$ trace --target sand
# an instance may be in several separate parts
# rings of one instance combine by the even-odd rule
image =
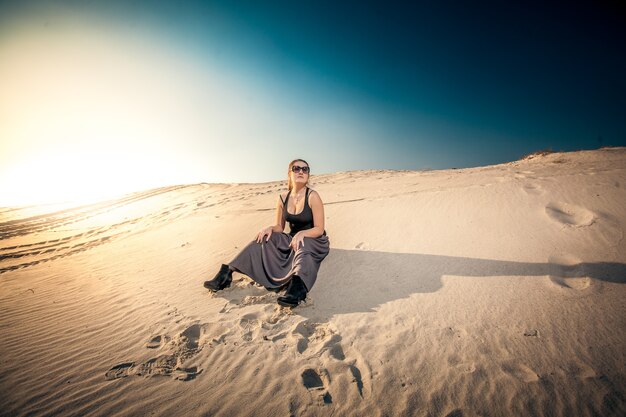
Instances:
[[[277,306],[276,296],[237,272],[231,288],[212,295],[201,285],[274,219],[275,200],[287,181],[257,184],[201,184],[155,189],[83,207],[29,207],[0,209],[0,416],[77,415],[136,416],[153,415],[244,416],[626,416],[626,241],[626,147],[591,151],[547,154],[496,166],[432,171],[354,171],[312,176],[310,185],[323,197],[331,248],[306,303],[293,310]]]

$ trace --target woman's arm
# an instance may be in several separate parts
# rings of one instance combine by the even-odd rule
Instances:
[[[256,237],[256,243],[261,243],[264,238],[267,242],[274,231],[278,233],[283,232],[285,225],[285,221],[283,218],[282,212],[283,208],[282,200],[279,196],[277,203],[276,220],[276,224],[268,226],[264,228],[259,231]]]
[[[283,216],[283,205],[282,198],[279,196],[277,203],[276,210],[276,224],[272,226],[269,227],[271,227],[273,232],[283,232],[285,227],[285,220]]]

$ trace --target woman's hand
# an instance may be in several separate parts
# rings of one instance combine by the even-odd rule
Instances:
[[[290,246],[295,252],[300,246],[300,244],[303,248],[304,244],[304,236],[302,232],[299,232],[294,235],[290,244]]]
[[[256,238],[256,243],[261,243],[263,239],[267,235],[266,242],[270,240],[269,239],[273,231],[273,227],[270,226],[260,230]]]

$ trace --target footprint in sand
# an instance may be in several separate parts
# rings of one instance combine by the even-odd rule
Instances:
[[[352,382],[356,384],[356,387],[361,398],[363,398],[364,385],[361,370],[355,365],[356,360],[350,360],[346,362],[346,355],[341,344],[342,337],[331,329],[327,324],[314,322],[307,320],[298,324],[293,332],[293,336],[297,337],[296,345],[297,351],[301,354],[307,353],[314,357],[320,357],[326,353],[333,359],[340,362],[347,367],[352,377]],[[311,374],[312,370],[309,370],[309,374]]]
[[[259,333],[263,323],[258,317],[257,314],[254,313],[243,316],[239,322],[240,327],[242,332],[241,339],[245,341],[250,341]]]
[[[180,360],[176,355],[163,355],[151,359],[135,367],[134,366],[133,374],[140,376],[170,376],[176,380],[187,381],[194,379],[202,371],[195,367],[183,368],[179,366]]]
[[[545,209],[547,215],[552,219],[567,226],[578,227],[583,227],[592,225],[596,219],[595,213],[583,207],[568,203],[560,202],[552,202],[547,205]]]
[[[134,367],[134,375],[144,376],[169,375],[176,369],[177,359],[175,355],[169,355],[165,354],[148,360]]]
[[[276,302],[276,295],[272,294],[264,294],[262,295],[254,295],[246,296],[239,302],[239,306],[245,306],[263,304],[272,304]]]
[[[506,362],[502,364],[502,370],[506,373],[516,378],[528,383],[531,382],[535,382],[539,380],[539,375],[531,369],[525,365],[517,362]]]
[[[167,343],[168,343],[170,339],[169,336],[163,335],[157,335],[153,337],[146,344],[146,348],[152,349],[156,349],[161,347]]]
[[[324,391],[329,382],[329,377],[327,369],[323,369],[319,372],[311,368],[307,368],[302,372],[301,376],[302,380],[302,384],[310,391],[318,391],[316,390]],[[328,404],[332,403],[332,398],[331,394],[327,390],[320,396],[324,404]]]
[[[219,340],[223,340],[228,335],[245,343],[248,342],[261,340],[275,342],[286,338],[288,334],[284,329],[282,323],[290,317],[289,314],[285,314],[281,307],[274,304],[265,305],[260,311],[243,315],[239,320],[236,326],[232,326],[229,328],[217,324],[205,325],[205,334],[208,339]]]
[[[474,363],[470,362],[463,362],[462,358],[458,355],[454,354],[448,358],[448,363],[450,366],[455,368],[461,372],[466,373],[472,373],[476,371],[476,367]]]
[[[568,374],[576,377],[582,379],[592,379],[597,377],[597,374],[593,368],[586,364],[581,362],[571,362],[565,369]]]
[[[134,362],[127,362],[116,365],[109,369],[104,375],[107,380],[112,380],[126,377],[130,375],[145,376],[170,376],[177,380],[188,381],[193,379],[203,371],[195,367],[182,367],[184,362],[197,354],[200,349],[200,345],[199,341],[202,334],[202,325],[195,324],[190,326],[185,330],[167,346],[171,348],[170,352],[165,353],[138,364]],[[165,335],[158,335],[151,338],[146,344],[146,348],[153,349],[163,347],[169,341],[169,337]]]
[[[310,368],[303,371],[301,375],[303,385],[308,389],[313,389],[324,388],[323,382],[316,370]]]
[[[196,376],[202,372],[201,370],[194,366],[195,367],[183,368],[177,368],[173,371],[171,376],[176,380],[185,381],[189,381],[195,379]]]
[[[130,370],[135,366],[134,362],[129,362],[120,364],[114,366],[105,373],[105,378],[108,380],[119,379],[130,375]]]
[[[543,188],[539,185],[533,184],[526,184],[522,186],[522,187],[525,192],[530,195],[540,195],[544,193],[545,192]]]
[[[185,349],[190,351],[193,350],[197,350],[199,345],[199,340],[201,332],[201,326],[197,324],[191,326],[184,330],[181,334],[181,338]]]
[[[338,341],[337,342],[333,342],[329,347],[328,351],[330,356],[337,360],[342,361],[346,359],[345,354],[341,345]],[[342,338],[338,337],[339,341]]]
[[[550,281],[560,287],[579,291],[587,289],[594,284],[594,280],[586,274],[583,265],[579,259],[571,255],[565,254],[566,255],[553,256],[549,257],[548,262],[550,270],[550,274],[549,275]]]
[[[349,365],[349,368],[351,373],[353,377],[352,382],[354,382],[357,386],[358,391],[361,398],[363,398],[363,387],[364,389],[363,381],[360,369],[354,365]]]
[[[298,352],[302,354],[303,353],[312,346],[316,346],[315,354],[318,354],[325,350],[331,349],[335,347],[341,339],[327,324],[316,323],[309,320],[305,320],[297,325],[293,332],[293,337],[294,335],[298,343],[296,343]]]

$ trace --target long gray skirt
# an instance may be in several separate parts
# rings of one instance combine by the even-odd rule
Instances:
[[[292,235],[282,232],[274,232],[266,243],[264,238],[262,243],[257,243],[256,239],[249,243],[228,265],[267,288],[277,288],[289,282],[293,275],[298,275],[303,281],[309,292],[316,281],[318,271],[321,263],[328,254],[330,249],[328,235],[323,235],[316,238],[304,237],[302,244],[295,253],[289,245],[292,239]]]

